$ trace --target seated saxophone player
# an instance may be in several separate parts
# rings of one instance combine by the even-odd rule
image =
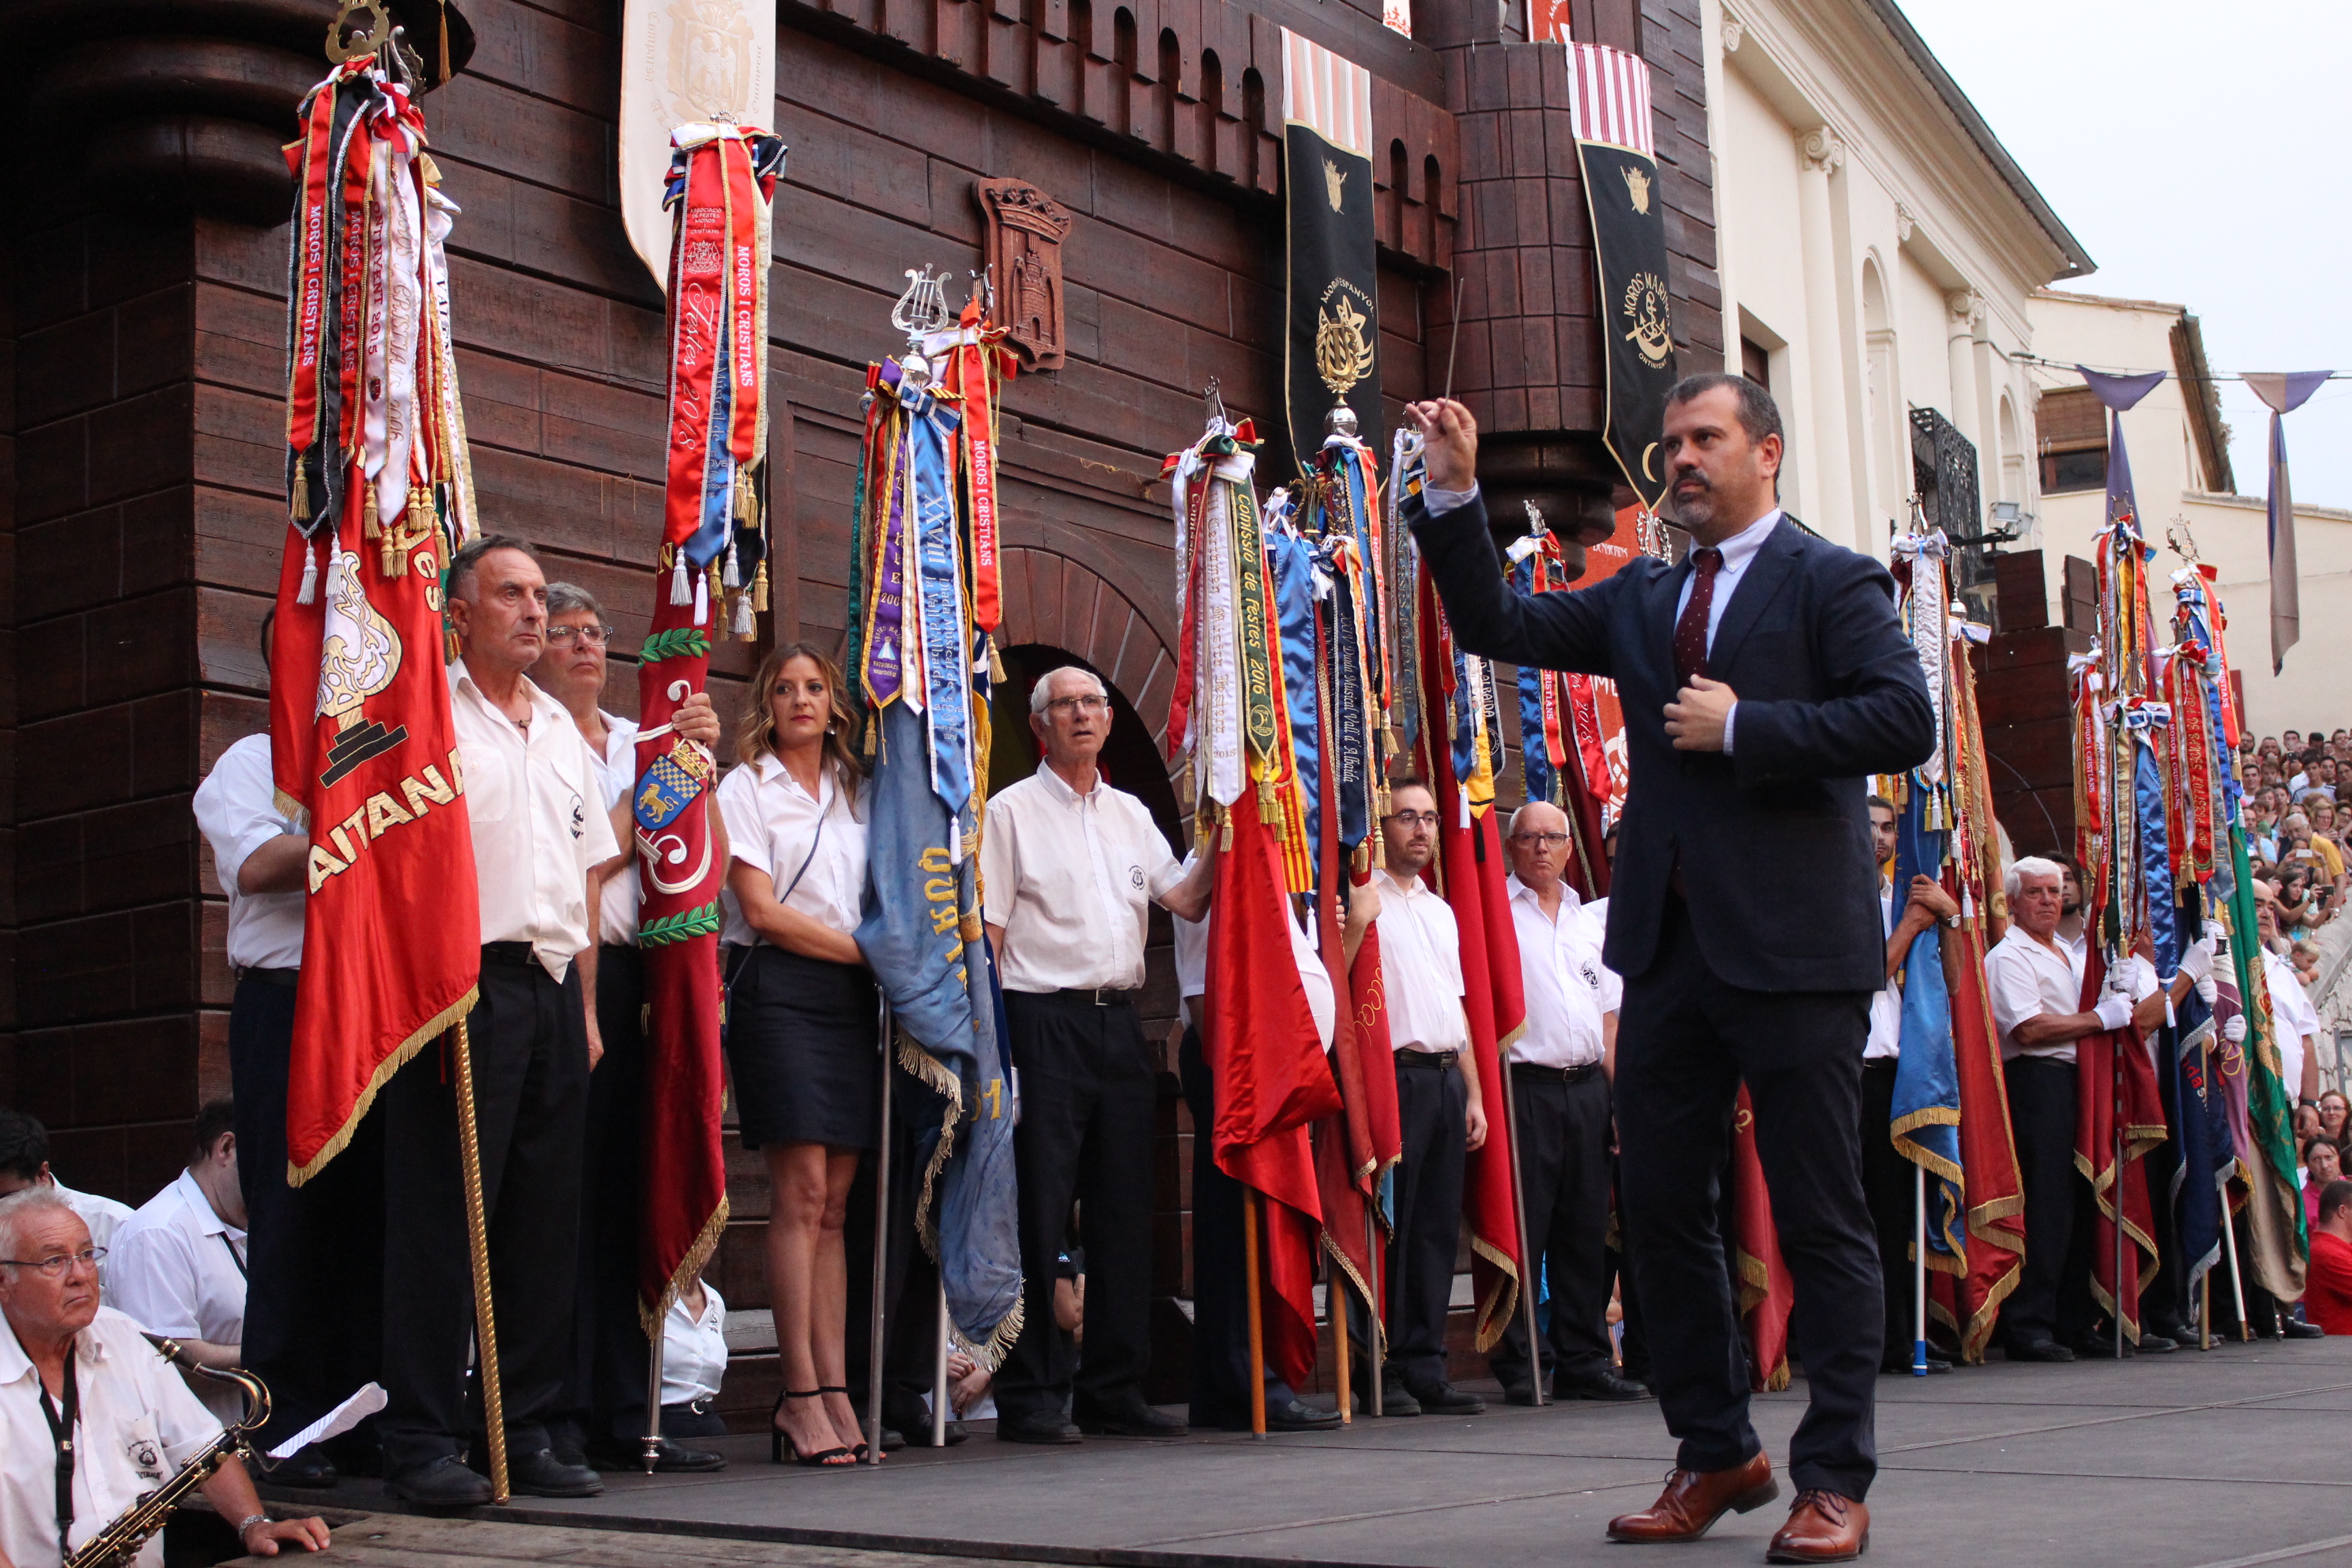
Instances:
[[[97,1267],[101,1256],[82,1219],[51,1188],[33,1187],[0,1199],[0,1310],[8,1331],[0,1337],[0,1568],[55,1568],[211,1445],[225,1430],[126,1315],[100,1304]],[[241,1461],[232,1453],[200,1489],[216,1511],[237,1529],[246,1553],[270,1557],[286,1542],[323,1551],[330,1532],[319,1518],[270,1521]],[[163,1568],[161,1533],[150,1536],[132,1560],[135,1568]]]

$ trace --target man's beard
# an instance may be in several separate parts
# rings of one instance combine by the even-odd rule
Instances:
[[[2062,920],[2080,915],[2084,907],[2082,899],[2078,897],[2070,900],[2062,900]]]

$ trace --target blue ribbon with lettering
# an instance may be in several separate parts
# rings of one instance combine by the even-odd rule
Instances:
[[[901,393],[908,416],[908,472],[914,504],[928,735],[932,788],[951,813],[960,812],[971,796],[973,772],[971,741],[969,650],[950,467],[951,443],[959,417],[928,392]]]

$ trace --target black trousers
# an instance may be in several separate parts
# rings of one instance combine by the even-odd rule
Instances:
[[[1090,994],[1009,993],[1005,996],[1011,1059],[1019,1075],[1020,1117],[1014,1140],[1024,1299],[1024,1326],[993,1383],[999,1414],[1008,1419],[1057,1413],[1071,1400],[1077,1411],[1110,1409],[1138,1399],[1149,1362],[1152,1165],[1158,1067],[1129,1001],[1097,1005]],[[1087,1279],[1081,1361],[1055,1324],[1054,1285],[1074,1202],[1077,1202]]]
[[[1394,1185],[1395,1230],[1386,1252],[1388,1358],[1410,1388],[1444,1381],[1446,1368],[1445,1333],[1460,1232],[1465,1176],[1466,1091],[1458,1066],[1404,1065],[1396,1068],[1402,1153]]]
[[[599,950],[596,1004],[604,1055],[589,1076],[583,1148],[580,1226],[572,1347],[562,1408],[555,1424],[555,1436],[572,1445],[642,1440],[650,1347],[639,1313],[638,1247],[641,1227],[643,1119],[646,1061],[643,958],[635,946],[605,943]]]
[[[264,1379],[272,1393],[272,1415],[259,1446],[271,1447],[318,1418],[381,1373],[383,1209],[383,1120],[377,1114],[362,1117],[345,1148],[299,1189],[287,1183],[289,1076],[296,1001],[295,971],[247,971],[238,982],[229,1017],[229,1048],[241,1185],[248,1214],[247,1304],[242,1345],[244,1364]]]
[[[1611,1099],[1608,1080],[1598,1069],[1571,1083],[1559,1070],[1513,1067],[1511,1071],[1522,1200],[1530,1249],[1540,1253],[1550,1307],[1539,1359],[1544,1374],[1573,1381],[1610,1370],[1614,1360],[1606,1319],[1609,1296],[1607,1239],[1611,1198]],[[1524,1312],[1514,1313],[1488,1364],[1506,1388],[1533,1384]]]
[[[1193,1126],[1192,1205],[1194,1302],[1189,1422],[1195,1427],[1247,1430],[1250,1426],[1252,1378],[1264,1377],[1267,1409],[1279,1410],[1292,1403],[1296,1393],[1267,1367],[1252,1368],[1248,1350],[1246,1264],[1244,1210],[1245,1188],[1216,1165],[1211,1131],[1214,1112],[1213,1083],[1196,1030],[1188,1026],[1180,1045],[1180,1077]]]
[[[518,943],[485,946],[479,999],[468,1023],[502,1394],[509,1453],[527,1453],[551,1445],[547,1423],[561,1408],[572,1353],[588,1071],[582,984],[575,966],[559,985]],[[422,1051],[391,1080],[384,1092],[387,1193],[383,1304],[387,1407],[379,1419],[388,1474],[396,1476],[461,1450],[477,1422],[467,1412],[467,1354],[474,1318],[454,1081],[446,1040]]]
[[[1717,1201],[1740,1081],[1747,1083],[1781,1250],[1796,1289],[1790,1337],[1810,1384],[1811,1404],[1790,1445],[1792,1482],[1862,1500],[1875,1472],[1874,1393],[1885,1322],[1879,1262],[1861,1181],[1859,1085],[1869,994],[1759,993],[1727,984],[1707,967],[1679,897],[1668,897],[1654,962],[1626,984],[1614,1086],[1630,1251],[1644,1306],[1657,1394],[1683,1468],[1708,1471],[1738,1466],[1761,1447],[1748,1417],[1748,1369],[1730,1290]]]
[[[1916,1327],[1914,1265],[1910,1255],[1916,1237],[1916,1166],[1895,1148],[1889,1131],[1898,1061],[1889,1057],[1863,1063],[1859,1127],[1863,1180],[1881,1266],[1885,1310],[1884,1357],[1900,1354],[1906,1366]]]
[[[2095,1222],[2091,1190],[2075,1165],[2077,1064],[2045,1058],[2020,1057],[2004,1065],[2008,1100],[2023,1188],[2027,1250],[2018,1286],[2000,1311],[2005,1343],[2018,1346],[2053,1338],[2068,1342],[2092,1331],[2096,1316],[2088,1284]]]

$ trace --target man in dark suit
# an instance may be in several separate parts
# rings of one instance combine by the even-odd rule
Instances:
[[[1461,645],[1489,658],[1613,677],[1622,700],[1633,773],[1607,921],[1606,963],[1625,979],[1615,1089],[1626,1222],[1664,1415],[1680,1445],[1676,1468],[1655,1506],[1612,1521],[1612,1541],[1694,1540],[1727,1510],[1760,1508],[1780,1490],[1748,1415],[1748,1373],[1716,1220],[1739,1083],[1748,1083],[1782,1252],[1795,1283],[1794,1344],[1810,1383],[1811,1406],[1790,1445],[1798,1499],[1769,1553],[1769,1562],[1843,1562],[1867,1547],[1866,1492],[1874,1473],[1874,1397],[1884,1327],[1879,1259],[1862,1184],[1858,1133],[1861,1067],[1871,994],[1884,986],[1884,943],[1864,777],[1918,765],[1931,752],[1935,721],[1919,665],[1895,618],[1891,577],[1876,562],[1813,536],[1777,508],[1781,424],[1769,394],[1742,376],[1688,377],[1670,394],[1660,446],[1675,513],[1695,547],[1679,565],[1642,557],[1593,588],[1531,597],[1506,584],[1475,491],[1475,422],[1453,401],[1412,406],[1426,443],[1427,489],[1406,510]]]

